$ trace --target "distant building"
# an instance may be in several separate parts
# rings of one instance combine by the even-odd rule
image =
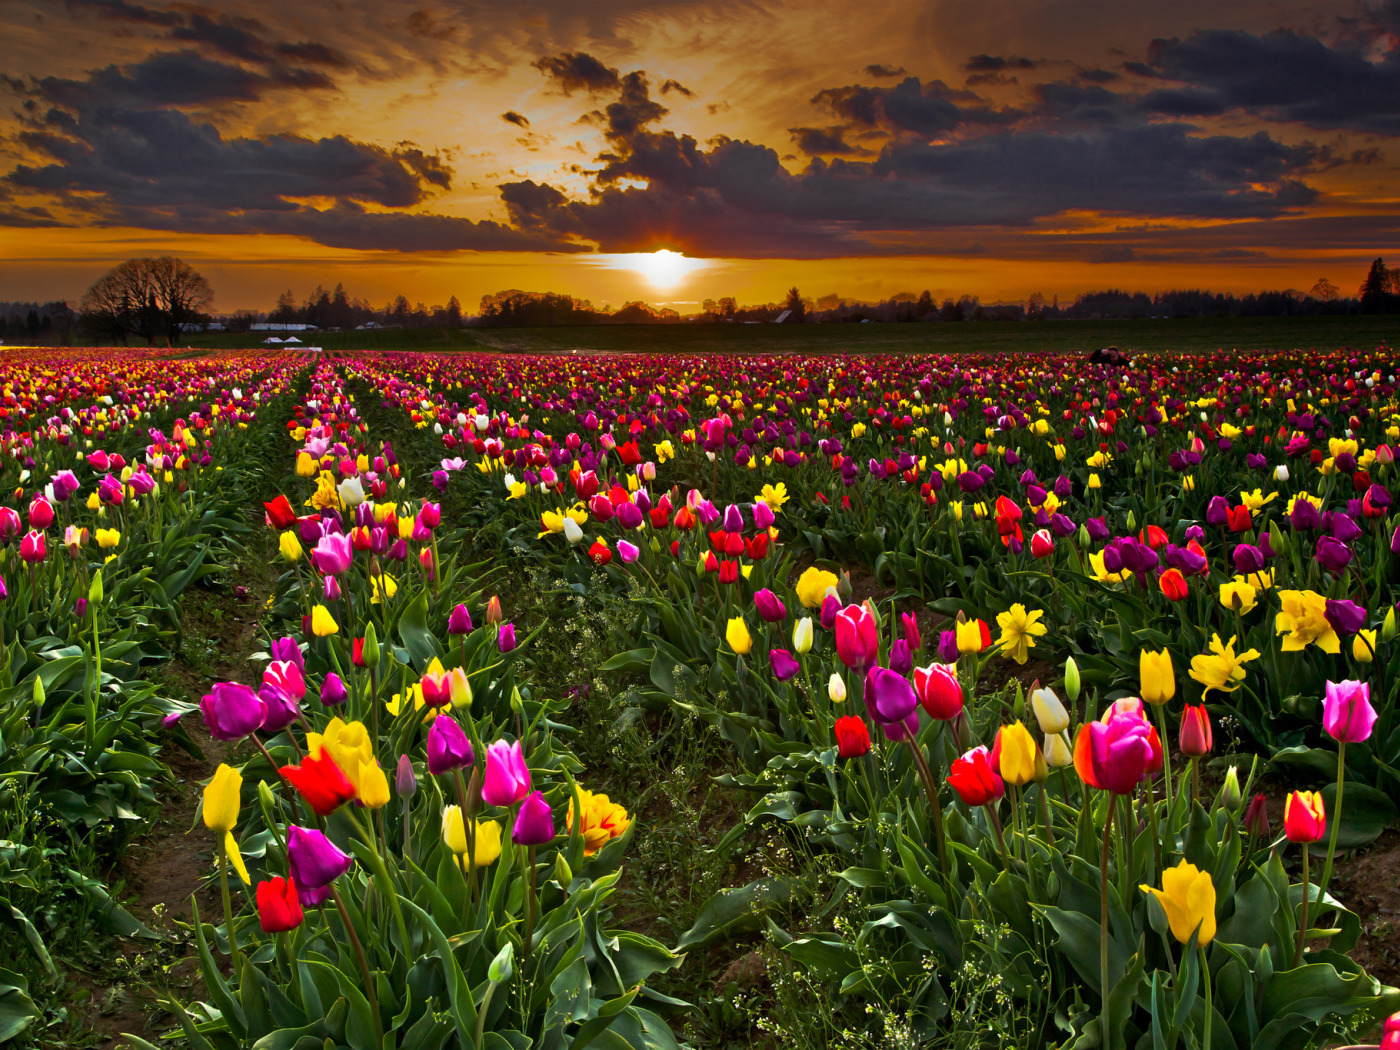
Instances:
[[[261,332],[312,331],[318,331],[318,326],[304,323],[262,322],[251,324],[250,331]]]
[[[774,319],[773,323],[778,324],[784,323],[792,314],[792,309],[785,309]]]

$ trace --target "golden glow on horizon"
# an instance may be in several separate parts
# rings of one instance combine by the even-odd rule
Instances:
[[[665,291],[677,288],[691,273],[704,269],[709,265],[706,260],[692,259],[682,254],[665,248],[648,253],[611,254],[604,257],[604,264],[619,269],[631,270],[643,276],[654,289]]]

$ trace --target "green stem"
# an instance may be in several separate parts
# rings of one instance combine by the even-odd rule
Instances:
[[[1202,982],[1204,986],[1205,998],[1205,1013],[1202,1042],[1202,1050],[1211,1050],[1212,1044],[1213,1004],[1213,981],[1206,958],[1205,946],[1198,944],[1198,949]]]
[[[1330,815],[1331,830],[1329,836],[1328,850],[1323,872],[1319,884],[1318,898],[1320,903],[1326,891],[1332,870],[1340,824],[1345,774],[1345,761],[1346,741],[1340,741],[1339,746],[1337,788],[1334,801],[1333,811]]]
[[[939,800],[937,786],[922,747],[913,736],[908,736],[906,741],[914,757],[928,797],[935,835],[936,851],[939,860],[940,870],[946,879],[948,872],[942,811]]]
[[[1106,1010],[1109,992],[1108,933],[1109,915],[1108,882],[1108,867],[1111,832],[1116,804],[1117,795],[1111,793],[1105,821],[1101,865],[1101,920],[1100,953],[1101,989],[1102,1001]]]
[[[383,1029],[375,985],[361,942],[339,895],[332,885],[329,892],[339,912],[364,982],[364,988],[375,1030],[375,1046],[383,1046]]]
[[[1303,880],[1303,895],[1299,925],[1297,933],[1294,962],[1294,969],[1301,964],[1305,946],[1305,940],[1306,932],[1309,926],[1309,907],[1311,892],[1309,877],[1309,851],[1308,844],[1304,842],[1302,852]]]
[[[226,933],[228,938],[235,975],[241,978],[241,957],[237,942],[233,921],[228,875],[229,862],[222,843],[220,849],[220,870],[222,901],[224,913]]]

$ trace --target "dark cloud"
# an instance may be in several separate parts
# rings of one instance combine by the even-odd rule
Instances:
[[[809,155],[831,155],[844,156],[871,155],[871,150],[844,141],[844,129],[838,126],[821,129],[809,127],[796,127],[788,129],[799,150]]]
[[[253,102],[273,90],[327,88],[334,85],[324,73],[297,68],[277,69],[261,72],[239,65],[208,59],[194,51],[160,52],[145,60],[122,68],[114,65],[90,72],[84,80],[48,77],[35,81],[25,89],[31,102],[44,101],[52,105],[82,110],[96,105],[141,107],[154,106],[209,106],[232,102]]]
[[[694,93],[676,80],[672,79],[667,79],[661,84],[660,93],[664,95],[674,91],[686,97],[693,98]]]
[[[312,65],[319,65],[336,68],[348,68],[353,64],[342,52],[319,43],[303,42],[301,43],[277,43],[272,50],[277,56]]]
[[[1250,137],[1200,136],[1188,124],[1084,121],[1091,103],[1109,111],[1134,105],[1103,89],[1074,85],[1080,97],[1058,99],[1059,110],[1075,114],[1085,128],[999,130],[936,144],[907,136],[892,139],[870,160],[853,159],[843,137],[850,127],[921,132],[968,126],[982,107],[977,96],[909,78],[889,91],[857,86],[821,92],[815,100],[847,119],[848,127],[790,129],[799,145],[815,157],[796,175],[785,170],[776,151],[764,145],[721,138],[704,150],[692,137],[653,127],[666,113],[649,97],[647,75],[637,70],[619,79],[617,100],[593,114],[609,141],[587,199],[572,200],[555,187],[527,180],[499,187],[513,224],[526,231],[595,242],[605,251],[641,251],[667,244],[710,255],[842,255],[895,251],[915,232],[973,226],[1023,226],[1076,210],[1114,214],[1237,219],[1285,215],[1317,197],[1302,180],[1318,159],[1315,146],[1289,147],[1262,133]],[[1034,120],[1043,123],[1051,113],[1045,104]]]
[[[512,110],[502,113],[500,116],[502,120],[520,127],[528,129],[530,125],[530,119],[519,113]]]
[[[1018,115],[1014,110],[995,110],[975,93],[951,88],[940,80],[923,84],[918,77],[908,77],[890,88],[855,85],[825,89],[817,93],[812,102],[829,108],[836,116],[850,124],[864,128],[878,128],[897,134],[910,134],[925,137],[935,137],[965,126],[1009,123]]]
[[[268,48],[261,35],[266,27],[254,19],[219,17],[212,17],[196,12],[190,16],[189,23],[172,29],[171,37],[176,40],[206,45],[215,50],[232,57],[253,60],[262,58]]]
[[[1116,82],[1122,79],[1122,75],[1107,69],[1081,69],[1076,75],[1079,79],[1096,84],[1104,84]]]
[[[971,56],[963,67],[965,72],[974,73],[1002,72],[1008,70],[1030,70],[1038,67],[1043,62],[1019,56],[996,56],[985,54]]]
[[[608,67],[592,56],[582,52],[568,52],[559,55],[542,57],[531,65],[555,81],[567,95],[581,89],[596,94],[615,89],[620,85],[618,70]]]
[[[184,21],[183,15],[174,11],[160,11],[129,3],[124,0],[66,0],[66,7],[72,12],[91,12],[107,20],[164,27],[179,25]]]
[[[877,63],[868,65],[863,69],[867,75],[876,78],[890,78],[903,77],[907,71],[902,67],[894,67],[887,65]]]
[[[1189,39],[1155,39],[1148,50],[1149,66],[1158,77],[1190,85],[1185,94],[1168,93],[1157,101],[1169,115],[1172,106],[1195,105],[1200,113],[1242,110],[1266,119],[1293,122],[1320,129],[1348,129],[1384,135],[1400,135],[1400,47],[1393,46],[1375,61],[1357,47],[1333,47],[1316,37],[1283,29],[1258,36],[1238,31],[1212,30],[1194,33]]]

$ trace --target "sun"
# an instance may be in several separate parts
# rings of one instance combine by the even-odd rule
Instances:
[[[681,284],[689,274],[706,266],[706,261],[688,258],[683,254],[665,248],[648,253],[631,253],[614,255],[612,264],[619,269],[629,269],[642,275],[654,289],[669,290]]]

